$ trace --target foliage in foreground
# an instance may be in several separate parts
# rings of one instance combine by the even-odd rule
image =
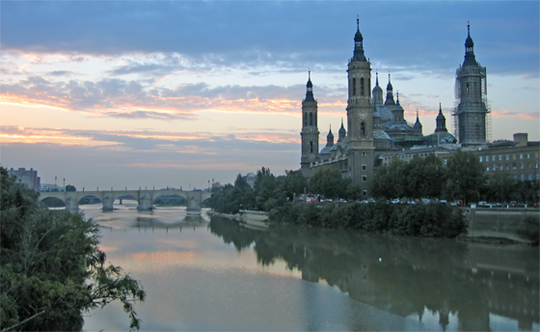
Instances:
[[[81,214],[73,214],[66,211],[51,211],[38,205],[37,194],[16,181],[14,177],[9,177],[6,168],[0,168],[1,185],[0,208],[1,231],[0,276],[1,287],[0,298],[0,331],[32,331],[39,330],[62,331],[82,330],[84,322],[83,314],[91,309],[103,306],[118,299],[131,320],[131,328],[140,328],[140,323],[132,304],[137,301],[144,301],[145,293],[138,281],[123,273],[122,268],[106,263],[106,254],[98,249],[99,240],[97,224],[91,220],[85,220]]]

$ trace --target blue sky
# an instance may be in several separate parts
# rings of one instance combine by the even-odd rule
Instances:
[[[413,122],[418,110],[426,134],[432,132],[440,101],[451,129],[456,68],[462,63],[469,21],[477,59],[487,69],[488,97],[492,112],[492,139],[511,139],[514,132],[529,132],[529,140],[539,140],[539,13],[539,1],[230,1],[1,1],[0,72],[1,160],[2,166],[36,168],[44,183],[51,183],[55,175],[78,187],[207,186],[208,180],[231,182],[238,173],[254,172],[263,165],[279,175],[285,170],[298,168],[300,159],[300,111],[309,69],[311,73],[315,96],[319,103],[319,121],[322,143],[330,125],[337,129],[346,113],[346,64],[352,54],[357,15],[364,38],[364,49],[373,67],[372,80],[377,70],[383,89],[390,73],[408,121]]]

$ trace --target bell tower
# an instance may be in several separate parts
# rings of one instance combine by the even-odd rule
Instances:
[[[465,43],[465,58],[462,66],[458,68],[456,73],[455,96],[458,102],[458,105],[453,115],[455,116],[457,136],[460,143],[465,146],[470,145],[477,145],[486,143],[486,118],[489,112],[487,105],[487,93],[486,68],[481,66],[475,59],[474,48],[474,43],[470,35],[470,25],[468,25],[468,36]]]
[[[309,177],[311,175],[310,164],[318,160],[317,159],[319,150],[319,133],[317,125],[317,110],[318,112],[317,102],[314,98],[313,93],[313,85],[310,78],[310,72],[308,72],[308,79],[305,99],[302,102],[302,124],[301,139],[302,143],[301,146],[301,167],[302,173],[305,177]]]
[[[373,177],[374,157],[373,116],[373,107],[371,101],[371,70],[370,63],[364,54],[363,41],[363,37],[359,29],[359,20],[357,17],[357,31],[354,38],[354,53],[348,64],[348,99],[347,106],[348,128],[348,145],[347,149],[348,161],[348,174],[352,178],[354,183],[360,186],[364,197],[368,195],[368,182]]]

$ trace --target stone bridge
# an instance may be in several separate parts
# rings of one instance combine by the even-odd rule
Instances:
[[[73,211],[78,211],[79,207],[79,202],[86,197],[96,197],[101,200],[103,211],[111,211],[114,209],[113,204],[116,199],[130,197],[137,201],[139,210],[153,210],[153,205],[155,200],[162,196],[175,196],[185,198],[188,213],[200,213],[203,202],[211,197],[211,193],[199,191],[165,190],[148,190],[114,190],[94,191],[40,192],[39,200],[42,201],[47,198],[57,198],[64,202],[66,206],[66,210]]]

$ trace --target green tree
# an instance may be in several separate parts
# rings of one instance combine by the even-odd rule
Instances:
[[[267,207],[265,207],[265,203],[270,200],[268,199],[274,198],[277,193],[276,191],[277,187],[277,182],[275,176],[271,173],[269,168],[262,167],[261,170],[257,170],[257,176],[254,185],[255,202],[255,206],[260,210],[267,210]]]
[[[321,168],[314,173],[309,179],[309,187],[313,193],[320,194],[327,198],[347,198],[347,190],[351,181],[351,178],[344,178],[341,173],[337,170],[332,168]]]
[[[383,165],[378,168],[370,183],[370,192],[373,197],[389,199],[400,198],[406,197],[406,166],[407,168],[406,162],[398,158],[394,158],[388,165]]]
[[[421,198],[435,198],[440,199],[446,179],[446,168],[441,159],[432,153],[424,157],[416,155],[413,158],[408,164],[405,164],[403,176],[405,180],[404,188],[406,188],[404,194],[409,197],[418,199],[420,201]]]
[[[67,184],[65,190],[68,192],[72,192],[76,191],[76,187],[70,184]]]
[[[0,168],[1,195],[0,200],[1,239],[0,270],[0,330],[81,330],[84,324],[83,313],[97,307],[102,307],[112,301],[119,300],[131,319],[131,328],[140,328],[140,322],[133,307],[134,302],[144,300],[145,294],[138,281],[123,273],[120,267],[106,263],[106,254],[98,249],[99,241],[98,225],[93,220],[85,220],[81,214],[73,214],[66,211],[50,211],[37,203],[37,194],[19,183],[9,176],[5,168]]]
[[[517,185],[517,181],[508,173],[497,172],[487,177],[485,192],[486,194],[486,200],[491,201],[502,202],[509,202],[512,193],[515,189]]]
[[[285,195],[291,202],[295,194],[297,196],[303,193],[308,187],[308,183],[307,178],[303,176],[301,172],[297,171],[297,172],[291,170],[289,171],[285,171],[285,176],[281,176],[277,177],[279,190],[280,190],[282,195]]]
[[[478,201],[480,196],[480,192],[485,184],[484,168],[480,162],[477,156],[470,152],[458,150],[447,160],[447,180],[445,188],[446,196],[452,199],[463,200],[466,205],[471,202]]]

